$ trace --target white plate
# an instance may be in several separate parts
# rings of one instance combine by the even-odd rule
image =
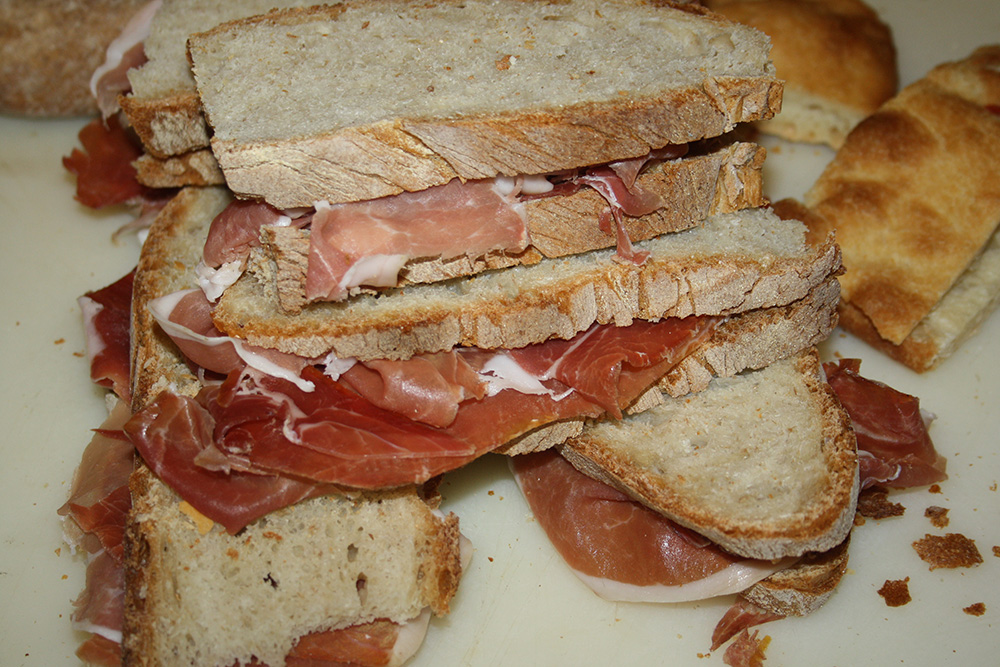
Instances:
[[[0,266],[2,329],[0,403],[2,470],[0,477],[0,655],[1,665],[72,665],[79,636],[69,629],[70,602],[82,587],[84,566],[62,544],[55,510],[63,501],[78,457],[104,412],[101,393],[89,384],[76,296],[110,283],[132,268],[138,253],[133,237],[112,244],[111,232],[127,218],[92,214],[72,201],[72,179],[63,172],[59,159],[73,147],[81,121],[37,121],[0,118],[0,218],[4,222]],[[863,373],[921,397],[922,405],[939,416],[931,431],[939,450],[947,456],[950,476],[936,496],[923,488],[894,495],[907,509],[904,517],[868,523],[854,532],[849,573],[830,602],[814,615],[761,626],[773,638],[766,655],[769,665],[945,664],[994,665],[1000,640],[995,624],[1000,614],[1000,563],[991,550],[1000,540],[997,391],[1000,386],[1000,315],[992,316],[978,335],[940,368],[920,377],[838,331],[824,348],[824,356],[861,356]],[[426,642],[412,665],[658,664],[722,665],[721,650],[707,657],[712,628],[732,599],[668,606],[608,603],[595,597],[568,572],[532,520],[500,457],[486,457],[444,483],[445,508],[456,512],[477,550],[448,617],[433,620]],[[873,1],[895,33],[904,85],[938,62],[963,57],[978,45],[1000,40],[1000,13],[995,2]],[[975,539],[986,562],[972,570],[929,570],[909,545],[926,533],[940,534],[922,514],[927,505],[948,507],[952,524],[946,529]],[[801,195],[831,154],[811,146],[782,144],[769,157],[766,180],[771,198]],[[885,580],[909,577],[912,603],[890,609],[876,592]],[[980,618],[963,613],[963,608],[979,601],[987,606]]]

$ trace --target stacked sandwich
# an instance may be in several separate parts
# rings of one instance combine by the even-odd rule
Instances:
[[[803,613],[823,596],[786,571],[784,585],[767,578],[808,554],[836,549],[849,532],[859,483],[855,444],[846,414],[823,380],[814,347],[835,325],[841,255],[831,239],[809,246],[802,223],[780,219],[762,205],[760,148],[725,137],[739,123],[773,117],[782,96],[763,35],[698,8],[657,2],[479,0],[415,3],[392,0],[275,11],[223,23],[164,0],[149,35],[182,34],[184,62],[155,57],[129,75],[135,82],[165,79],[172,68],[190,71],[194,88],[154,100],[134,92],[120,100],[159,174],[198,159],[224,175],[225,187],[176,169],[174,186],[192,180],[160,211],[144,243],[131,297],[131,417],[123,427],[139,454],[123,548],[126,582],[122,653],[127,664],[282,664],[339,650],[346,637],[387,629],[397,662],[416,649],[400,648],[415,619],[447,612],[464,560],[455,517],[437,514],[433,482],[488,452],[508,454],[538,516],[548,515],[533,488],[555,488],[541,470],[552,463],[574,488],[598,478],[645,506],[687,544],[718,544],[701,575],[642,580],[570,563],[609,598],[674,600],[780,586],[803,593],[778,613]],[[587,516],[575,509],[544,523],[558,545],[566,516]],[[678,569],[637,542],[626,552]],[[199,133],[211,146],[174,139]],[[691,585],[721,571],[710,586]],[[831,567],[843,572],[842,548]]]

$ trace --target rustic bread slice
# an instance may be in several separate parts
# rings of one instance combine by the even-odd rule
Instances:
[[[166,158],[209,146],[209,131],[205,123],[194,81],[186,55],[186,44],[188,35],[226,21],[265,12],[275,8],[315,4],[306,0],[240,0],[236,2],[207,3],[200,0],[163,0],[151,26],[150,34],[144,42],[145,64],[127,72],[132,91],[120,99],[122,108],[150,154],[159,158]]]
[[[189,38],[189,56],[206,116],[214,132],[212,146],[230,187],[239,195],[260,197],[280,208],[368,199],[430,187],[456,178],[473,179],[544,173],[644,155],[652,148],[721,135],[740,122],[770,117],[779,107],[781,89],[768,59],[768,39],[758,32],[692,6],[674,6],[667,2],[575,0],[556,4],[503,0],[448,0],[431,4],[396,1],[350,2],[327,7],[288,10],[231,22]]]
[[[1000,219],[1000,116],[994,111],[1000,103],[1000,45],[982,47],[962,61],[942,64],[902,91],[854,129],[838,153],[804,197],[810,231],[819,239],[835,229],[847,270],[843,278],[844,324],[917,370],[928,370],[954,349],[995,306],[1000,289],[1000,273],[996,235]],[[801,209],[792,208],[791,214],[802,215]]]
[[[760,131],[795,141],[827,144],[837,149],[851,129],[897,92],[898,82],[895,47],[890,29],[872,8],[859,0],[707,0],[705,5],[735,21],[749,25],[767,34],[772,40],[772,58],[778,75],[785,82],[781,113],[771,119],[754,123]]]
[[[132,163],[136,170],[136,178],[143,185],[154,188],[175,188],[187,186],[224,185],[225,179],[213,154],[206,148],[166,158],[157,158],[148,153],[144,154]]]
[[[447,612],[461,572],[461,540],[455,515],[442,516],[411,487],[350,497],[330,495],[307,500],[256,520],[235,537],[197,514],[141,463],[130,482],[133,502],[126,533],[126,610],[123,637],[124,662],[133,665],[246,663],[253,657],[274,666],[282,665],[291,646],[304,634],[352,625],[382,618],[404,623],[428,608],[439,615]],[[163,390],[191,396],[201,386],[171,342],[156,329],[144,304],[160,295],[196,284],[194,271],[212,216],[229,202],[228,192],[217,188],[202,189],[183,189],[157,218],[144,245],[135,280],[133,324],[134,409],[141,408]]]
[[[848,416],[821,375],[818,355],[815,349],[732,378],[719,378],[705,391],[682,398],[665,400],[661,405],[618,421],[601,421],[589,425],[581,436],[571,439],[561,448],[565,456],[584,472],[614,486],[679,523],[697,531],[725,549],[751,558],[772,559],[831,549],[844,540],[852,525],[859,486],[855,439]]]
[[[764,149],[751,143],[736,143],[713,148],[703,153],[655,164],[638,176],[637,183],[644,191],[659,195],[668,204],[646,215],[624,218],[625,227],[631,241],[645,240],[660,234],[690,228],[711,215],[764,205],[761,172],[764,160]],[[608,207],[606,200],[593,188],[584,188],[572,194],[527,200],[523,204],[531,245],[521,253],[492,252],[480,257],[465,255],[445,260],[438,257],[412,259],[402,269],[399,285],[429,283],[479,273],[486,270],[538,262],[542,257],[557,257],[615,246],[615,236],[601,230],[598,221]],[[291,227],[264,227],[261,233],[273,267],[279,304],[287,313],[298,313],[307,302],[306,293],[310,233]]]
[[[816,247],[806,245],[802,223],[781,220],[767,209],[752,209],[709,217],[701,226],[635,244],[652,254],[642,266],[614,260],[614,250],[599,250],[567,258],[546,259],[530,266],[521,266],[430,285],[419,285],[375,295],[361,295],[344,302],[311,304],[294,316],[282,312],[276,298],[273,280],[259,280],[260,273],[248,274],[227,290],[215,310],[216,326],[229,335],[246,339],[252,343],[314,358],[332,352],[340,358],[377,359],[406,359],[414,354],[467,346],[487,348],[516,348],[555,337],[569,338],[596,322],[626,325],[633,320],[697,314],[724,315],[791,303],[840,270],[839,251],[831,239]]]

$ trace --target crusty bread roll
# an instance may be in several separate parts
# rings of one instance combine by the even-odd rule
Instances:
[[[776,208],[808,223],[817,240],[835,230],[844,258],[842,325],[917,371],[927,371],[953,351],[996,305],[1000,292],[1000,243],[995,234],[1000,221],[1000,83],[1000,44],[981,47],[963,61],[942,64],[902,91],[854,129],[838,153],[803,199],[808,211],[789,201]]]
[[[92,73],[104,60],[106,49],[145,0],[7,0],[0,3],[0,112],[37,116],[66,116],[95,114],[98,108],[89,86]]]
[[[880,20],[876,12],[860,0],[706,0],[706,5],[731,19],[757,28],[771,37],[773,61],[778,75],[786,83],[781,113],[773,119],[756,123],[760,131],[795,141],[827,144],[835,148],[840,146],[850,129],[897,91],[898,79],[895,47],[889,27]]]

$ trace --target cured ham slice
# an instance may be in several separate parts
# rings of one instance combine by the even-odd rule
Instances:
[[[408,193],[362,202],[333,205],[319,205],[312,221],[306,287],[306,299],[339,300],[345,298],[352,288],[362,285],[379,286],[396,286],[398,279],[398,271],[408,259],[429,256],[447,259],[463,255],[478,257],[492,250],[503,250],[514,253],[524,250],[529,241],[523,208],[512,198],[502,195],[490,181],[463,182],[457,180],[416,193]]]
[[[735,641],[728,647],[723,656],[723,662],[731,667],[762,667],[765,656],[765,651],[770,642],[769,636],[758,640],[758,630],[751,635],[748,630],[743,630]]]
[[[99,552],[88,563],[85,589],[73,603],[74,609],[71,619],[74,629],[99,635],[110,641],[120,643],[124,616],[124,598],[125,592],[124,569],[118,561],[106,552]]]
[[[297,384],[285,378],[233,371],[225,383],[205,386],[196,400],[163,394],[126,424],[126,431],[150,467],[198,510],[232,530],[309,490],[302,480],[360,488],[382,488],[422,482],[460,466],[526,432],[555,420],[600,415],[607,409],[583,395],[590,387],[601,386],[608,404],[620,410],[681,359],[718,322],[713,318],[689,317],[619,328],[609,325],[574,344],[551,340],[555,353],[534,352],[552,367],[559,358],[558,371],[570,386],[553,379],[567,396],[527,395],[510,389],[461,403],[454,420],[445,428],[436,428],[379,407],[310,365],[304,369]],[[607,346],[615,336],[621,338],[617,353],[600,355],[600,365],[585,348]],[[250,497],[261,490],[266,499],[257,504]],[[589,379],[588,373],[595,373],[599,381]]]
[[[859,374],[860,359],[843,359],[839,363],[829,362],[823,364],[827,379],[850,416],[857,439],[862,489],[876,484],[896,488],[903,488],[926,485],[947,479],[945,458],[936,452],[927,428],[928,418],[920,409],[918,398],[898,391],[882,383],[865,378]]]
[[[128,484],[129,477],[133,469],[134,448],[120,430],[131,415],[128,406],[125,402],[118,402],[109,416],[98,430],[85,450],[80,464],[75,473],[68,500],[57,512],[67,520],[64,525],[67,541],[92,553],[104,551],[120,562],[123,554],[123,539],[125,519],[131,505]]]
[[[210,415],[192,399],[163,392],[146,408],[135,415],[125,426],[125,430],[151,469],[192,506],[201,513],[234,533],[255,519],[280,508],[330,490],[311,482],[274,475],[249,473],[238,470],[220,470],[217,465],[205,467],[196,463],[198,456],[216,461],[224,457],[214,456],[213,422]]]
[[[90,362],[91,378],[98,385],[112,389],[117,396],[126,402],[130,400],[130,312],[134,270],[114,283],[100,290],[88,293],[78,299],[84,319],[87,354]]]
[[[622,601],[679,602],[738,592],[776,571],[781,566],[745,559],[728,553],[618,491],[581,473],[554,450],[511,457],[511,466],[536,519],[569,567],[603,598]]]
[[[94,72],[90,81],[90,89],[97,102],[104,118],[108,118],[118,111],[118,95],[131,90],[131,85],[127,77],[127,71],[146,62],[146,58],[143,43],[149,34],[154,16],[163,0],[151,0],[138,10],[128,22],[119,35],[107,47],[105,60]]]
[[[117,116],[111,116],[106,122],[96,119],[82,128],[78,138],[84,150],[74,148],[69,156],[63,158],[63,166],[77,177],[76,199],[85,206],[96,209],[118,204],[130,204],[159,201],[172,195],[172,191],[165,192],[147,188],[138,182],[132,162],[143,154],[140,143],[119,123]]]
[[[210,226],[203,252],[203,260],[207,266],[217,268],[232,261],[243,262],[252,248],[260,245],[259,236],[260,228],[266,225],[288,224],[291,220],[281,211],[266,203],[253,200],[236,200],[228,205],[214,218]]]
[[[717,624],[713,632],[711,649],[713,652],[733,637],[751,627],[765,623],[786,618],[781,614],[764,610],[741,596],[727,611]]]
[[[78,647],[75,654],[84,664],[102,667],[119,667],[122,663],[121,644],[96,634],[91,636]]]

